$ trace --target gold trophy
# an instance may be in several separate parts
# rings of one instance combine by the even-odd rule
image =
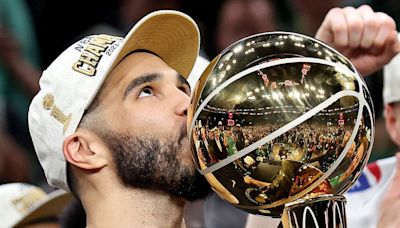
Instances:
[[[315,39],[300,34],[284,32],[274,32],[254,35],[243,39],[233,44],[212,60],[195,86],[189,113],[189,134],[194,158],[200,173],[204,175],[216,193],[234,206],[249,213],[282,218],[282,226],[287,227],[346,227],[345,206],[345,199],[342,195],[356,181],[369,158],[374,136],[374,111],[370,95],[365,82],[348,59],[329,46]]]

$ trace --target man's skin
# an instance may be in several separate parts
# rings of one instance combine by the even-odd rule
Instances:
[[[149,53],[139,52],[129,55],[120,62],[109,75],[99,96],[99,105],[95,112],[96,117],[92,124],[105,131],[111,131],[121,134],[142,137],[146,136],[159,138],[163,142],[173,139],[178,141],[177,132],[186,132],[187,112],[190,100],[190,90],[188,84],[170,67],[158,57]],[[175,227],[184,226],[183,215],[185,200],[181,197],[172,196],[164,191],[128,186],[122,182],[118,172],[112,150],[97,132],[88,128],[80,127],[76,132],[65,139],[62,147],[66,159],[70,165],[78,184],[78,192],[87,214],[87,227]],[[399,42],[390,35],[395,32],[395,28],[385,24],[387,20],[379,21],[380,26],[374,28],[388,27],[388,31],[383,38],[381,33],[365,32],[361,39],[372,40],[371,44],[363,46],[353,42],[353,26],[344,9],[336,9],[328,14],[316,36],[333,45],[337,44],[345,49],[349,48],[356,51],[349,57],[355,63],[366,61],[365,56],[370,60],[379,63],[385,63],[393,57],[400,49]],[[192,161],[189,143],[185,133],[175,159],[179,161],[181,166],[195,172],[195,167]],[[364,75],[377,70],[378,66],[373,64],[360,69]],[[373,40],[381,38],[387,46],[383,47]],[[370,31],[369,23],[362,25],[362,31]],[[372,18],[376,18],[370,9],[368,8]],[[380,50],[373,53],[368,52],[375,49]],[[375,34],[372,38],[368,36]]]

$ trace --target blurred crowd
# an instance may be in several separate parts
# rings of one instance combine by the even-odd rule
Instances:
[[[98,0],[77,1],[23,0],[0,0],[0,184],[19,182],[27,183],[38,186],[46,192],[53,192],[52,188],[48,186],[34,151],[28,129],[27,114],[30,101],[39,89],[39,79],[42,71],[65,49],[83,35],[104,33],[123,36],[137,21],[149,12],[160,9],[174,9],[182,11],[193,17],[199,26],[202,37],[201,46],[201,55],[207,59],[211,59],[230,44],[251,34],[279,30],[292,31],[314,36],[318,28],[329,9],[338,6],[359,6],[365,3],[371,5],[374,10],[386,12],[400,23],[400,6],[395,0],[340,0],[322,1],[300,0],[232,0],[214,1],[210,0],[196,1],[170,0],[116,0],[112,1]],[[386,132],[382,118],[382,77],[367,77],[366,80],[373,97],[376,115],[376,143],[371,156],[371,160],[392,156],[396,150]],[[257,131],[273,131],[269,129],[252,129],[248,127],[243,129],[244,134],[256,141],[259,135]],[[296,133],[290,140],[294,142],[304,137]],[[303,134],[314,134],[312,129]],[[318,137],[315,135],[311,137],[317,142]]]

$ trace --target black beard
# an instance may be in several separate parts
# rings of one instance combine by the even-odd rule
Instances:
[[[185,198],[186,200],[193,201],[199,199],[205,198],[211,190],[210,186],[203,176],[192,166],[188,164],[184,164],[178,155],[183,140],[187,140],[184,133],[180,132],[175,139],[166,139],[162,142],[159,137],[145,136],[140,137],[108,131],[107,133],[102,132],[102,137],[112,151],[116,164],[117,173],[121,181],[125,186],[153,190],[159,190],[168,193],[173,196]]]

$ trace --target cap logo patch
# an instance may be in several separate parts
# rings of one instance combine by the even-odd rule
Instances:
[[[70,122],[71,116],[71,114],[67,115],[64,114],[55,104],[54,100],[54,96],[50,94],[48,94],[44,96],[43,101],[43,108],[47,110],[51,110],[50,115],[56,119],[56,120],[62,124],[63,124],[63,133],[65,133],[66,129],[67,129]]]
[[[94,76],[96,73],[96,68],[104,53],[110,45],[111,45],[116,41],[121,39],[121,38],[108,35],[99,35],[90,40],[90,41],[83,50],[78,60],[73,64],[72,69],[77,72],[81,73],[88,76]]]

